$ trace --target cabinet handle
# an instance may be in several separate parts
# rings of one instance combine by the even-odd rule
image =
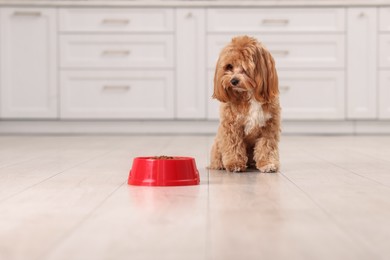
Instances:
[[[127,56],[131,53],[130,52],[129,50],[104,50],[103,53],[103,55],[118,55]]]
[[[285,19],[263,19],[262,22],[262,24],[267,25],[287,25],[289,22],[289,20]]]
[[[16,11],[12,14],[15,16],[25,16],[34,17],[38,17],[42,15],[41,12],[37,11]]]
[[[359,18],[363,18],[367,15],[363,12],[362,12],[358,15]]]
[[[289,86],[279,86],[280,91],[285,92],[289,91],[291,87]]]
[[[271,54],[279,56],[286,56],[290,54],[291,53],[287,50],[274,50],[272,51],[271,49],[270,53],[271,51]]]
[[[105,19],[101,22],[104,24],[119,25],[125,25],[130,23],[130,20],[128,19]]]
[[[189,12],[186,16],[186,18],[192,18],[193,17],[193,13],[191,12]]]
[[[105,85],[104,87],[103,85],[103,90],[121,90],[128,91],[131,87],[128,85]]]

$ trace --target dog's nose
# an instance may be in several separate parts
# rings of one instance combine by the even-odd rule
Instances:
[[[236,86],[239,82],[240,81],[236,78],[234,78],[230,81],[232,85]]]

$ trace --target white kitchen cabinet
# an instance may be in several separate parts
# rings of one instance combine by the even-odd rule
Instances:
[[[87,8],[75,9],[71,8],[59,10],[60,30],[59,34],[60,58],[60,119],[174,119],[175,111],[175,41],[174,10],[170,8]]]
[[[177,109],[176,118],[195,118],[197,119],[206,118],[206,95],[205,60],[205,10],[201,9],[176,9],[176,49],[177,53],[176,58],[176,82],[177,86],[176,91],[176,105]]]
[[[154,3],[140,4],[127,2],[114,7],[109,4],[78,3],[61,6],[53,2],[49,7],[43,8],[20,4],[0,7],[0,120],[15,119],[43,119],[48,118],[93,120],[110,119],[142,120],[168,122],[193,120],[209,123],[218,119],[219,101],[212,99],[214,71],[219,52],[235,35],[252,35],[265,44],[275,59],[280,79],[280,94],[283,119],[298,124],[315,124],[319,120],[334,121],[343,124],[357,124],[390,119],[390,24],[390,7],[380,4],[363,7],[359,5],[312,5],[304,7],[296,3],[284,4],[240,3],[240,7],[221,2],[215,3],[208,2],[176,6]]]
[[[347,73],[347,118],[352,119],[372,119],[377,117],[377,8],[348,8],[347,13],[347,24],[348,28],[347,33],[347,53],[348,61],[346,75]]]
[[[282,111],[282,120],[345,120],[345,74],[346,62],[345,9],[339,8],[320,8],[288,9],[284,8],[256,9],[241,8],[243,9],[217,8],[215,9],[208,9],[207,47],[208,91],[210,96],[213,91],[213,80],[216,63],[221,50],[236,35],[243,35],[247,34],[254,37],[263,43],[274,57],[279,79],[280,96]],[[207,119],[218,119],[219,104],[217,100],[208,99]]]
[[[1,8],[0,13],[0,30],[1,34],[0,45],[0,114],[1,118],[56,118],[58,113],[57,104],[57,20],[56,9],[31,8]]]

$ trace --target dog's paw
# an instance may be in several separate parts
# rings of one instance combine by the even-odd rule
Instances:
[[[260,172],[265,173],[270,173],[277,172],[278,170],[278,169],[277,165],[273,164],[274,163],[270,163],[259,167],[257,167]]]
[[[244,172],[246,169],[246,164],[233,164],[229,165],[226,165],[225,168],[227,171],[232,172]]]
[[[221,165],[209,165],[211,166],[207,167],[208,169],[213,170],[224,170],[224,167]]]

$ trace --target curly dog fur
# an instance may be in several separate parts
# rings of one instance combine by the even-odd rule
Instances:
[[[239,172],[244,171],[249,167],[255,167],[262,172],[277,172],[280,166],[278,145],[280,133],[280,112],[278,80],[274,59],[264,45],[254,38],[246,36],[240,36],[234,38],[222,51],[218,60],[215,72],[213,98],[220,100],[220,122],[218,131],[212,148],[210,168],[219,170],[224,169],[231,172]]]

